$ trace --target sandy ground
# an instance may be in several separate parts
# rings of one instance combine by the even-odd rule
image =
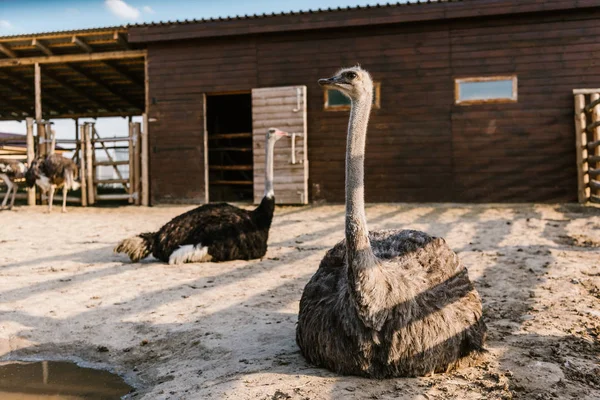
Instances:
[[[133,265],[111,250],[120,239],[155,228],[191,207],[87,209],[71,208],[69,214],[44,214],[42,208],[0,212],[0,360],[35,359],[73,360],[117,372],[138,389],[132,398],[159,399],[499,399],[600,399],[600,209],[560,205],[386,205],[368,205],[370,228],[413,228],[446,238],[465,263],[481,295],[489,329],[488,356],[480,366],[443,375],[416,379],[371,380],[341,376],[310,366],[300,354],[294,340],[298,303],[303,289],[327,249],[343,237],[343,206],[289,207],[277,208],[267,256],[262,260],[168,266],[151,259]]]

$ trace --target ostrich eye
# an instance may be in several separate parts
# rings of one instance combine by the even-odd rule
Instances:
[[[347,78],[351,80],[355,79],[357,76],[358,75],[354,72],[347,72],[346,75]]]

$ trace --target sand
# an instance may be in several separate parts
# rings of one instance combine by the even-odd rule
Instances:
[[[425,378],[378,380],[339,376],[307,364],[295,343],[295,328],[300,294],[327,249],[343,237],[343,206],[277,207],[266,258],[261,260],[169,266],[152,259],[134,264],[111,250],[119,240],[138,233],[153,230],[190,207],[122,208],[70,208],[68,213],[45,214],[42,207],[0,212],[0,360],[73,360],[85,366],[105,368],[119,374],[138,389],[130,398],[159,399],[524,399],[600,399],[600,210],[572,205],[368,205],[369,228],[412,228],[444,237],[463,260],[482,297],[489,331],[488,354],[480,366]]]

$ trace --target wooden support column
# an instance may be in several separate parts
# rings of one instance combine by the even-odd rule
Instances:
[[[149,206],[149,155],[148,134],[149,130],[148,119],[148,115],[146,112],[143,116],[143,128],[140,133],[140,137],[141,159],[140,171],[141,177],[141,206]]]
[[[592,123],[600,123],[600,104],[596,104],[592,110]],[[592,131],[592,141],[595,142],[600,141],[600,126],[596,126]],[[592,102],[600,100],[600,93],[593,93],[591,96],[591,100]],[[600,146],[596,146],[592,153],[596,156],[600,156]],[[595,169],[600,169],[600,162],[596,162],[593,164]],[[596,188],[594,191],[595,196],[600,196],[600,189]],[[596,181],[600,181],[600,177],[596,176],[595,179]]]
[[[81,193],[81,206],[86,208],[87,204],[87,179],[85,143],[85,124],[78,127],[81,134],[77,134],[78,145],[78,158],[80,169]],[[81,141],[78,139],[81,138]]]
[[[27,137],[26,135],[27,153],[27,161],[29,167],[35,158],[34,126],[34,119],[29,117],[26,119]],[[36,189],[35,184],[33,187],[28,189],[27,196],[27,204],[30,206],[34,206],[36,203]]]
[[[585,106],[585,94],[575,94],[574,98],[575,102],[575,120],[576,142],[577,181],[578,183],[578,202],[582,204],[586,203],[590,197],[589,178],[588,172],[589,168],[587,160],[588,154],[587,146],[586,117],[584,110]]]
[[[85,123],[85,128],[84,132],[85,138],[85,150],[86,168],[87,180],[88,204],[91,205],[95,204],[95,188],[94,181],[93,154],[92,135],[92,131],[93,127],[91,123]]]
[[[138,123],[134,123],[134,135],[133,139],[134,143],[134,160],[133,164],[134,180],[134,193],[136,193],[135,201],[135,205],[141,205],[141,179],[140,172],[141,150],[141,125],[138,121]]]
[[[39,62],[34,65],[34,76],[35,98],[35,117],[37,123],[41,122],[42,118],[42,103],[41,80],[41,68]]]

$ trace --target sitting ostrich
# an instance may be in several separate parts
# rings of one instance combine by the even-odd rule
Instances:
[[[0,179],[4,181],[7,187],[7,191],[3,200],[0,210],[6,207],[9,196],[12,190],[12,196],[10,204],[7,209],[11,209],[13,208],[17,190],[18,189],[16,181],[17,180],[24,178],[26,167],[24,163],[15,160],[7,159],[0,159]]]
[[[63,193],[62,212],[66,212],[66,199],[68,190],[76,190],[81,186],[75,179],[78,174],[78,167],[73,161],[58,154],[51,154],[44,157],[39,157],[33,161],[25,175],[26,181],[28,186],[33,187],[36,183],[45,194],[49,192],[48,205],[48,212],[52,212],[53,201],[55,189],[62,187]]]
[[[319,80],[319,85],[338,90],[351,99],[351,109],[347,140],[346,161],[346,199],[345,240],[334,246],[323,258],[317,271],[305,287],[300,303],[296,340],[303,354],[309,362],[340,373],[376,378],[426,375],[473,363],[483,351],[486,327],[482,319],[482,308],[479,296],[469,279],[467,271],[457,256],[442,239],[415,230],[398,230],[368,231],[364,205],[364,161],[367,126],[372,104],[373,85],[369,73],[359,67],[340,70],[333,78]]]
[[[264,256],[267,250],[268,235],[274,213],[275,201],[273,187],[273,160],[275,143],[281,138],[290,134],[271,127],[266,134],[265,189],[264,196],[259,206],[251,211],[238,208],[226,203],[206,204],[176,217],[154,233],[143,233],[135,237],[124,240],[115,248],[115,252],[126,253],[134,263],[152,254],[159,260],[173,264],[213,261],[217,262],[240,259],[245,260],[260,258]]]

